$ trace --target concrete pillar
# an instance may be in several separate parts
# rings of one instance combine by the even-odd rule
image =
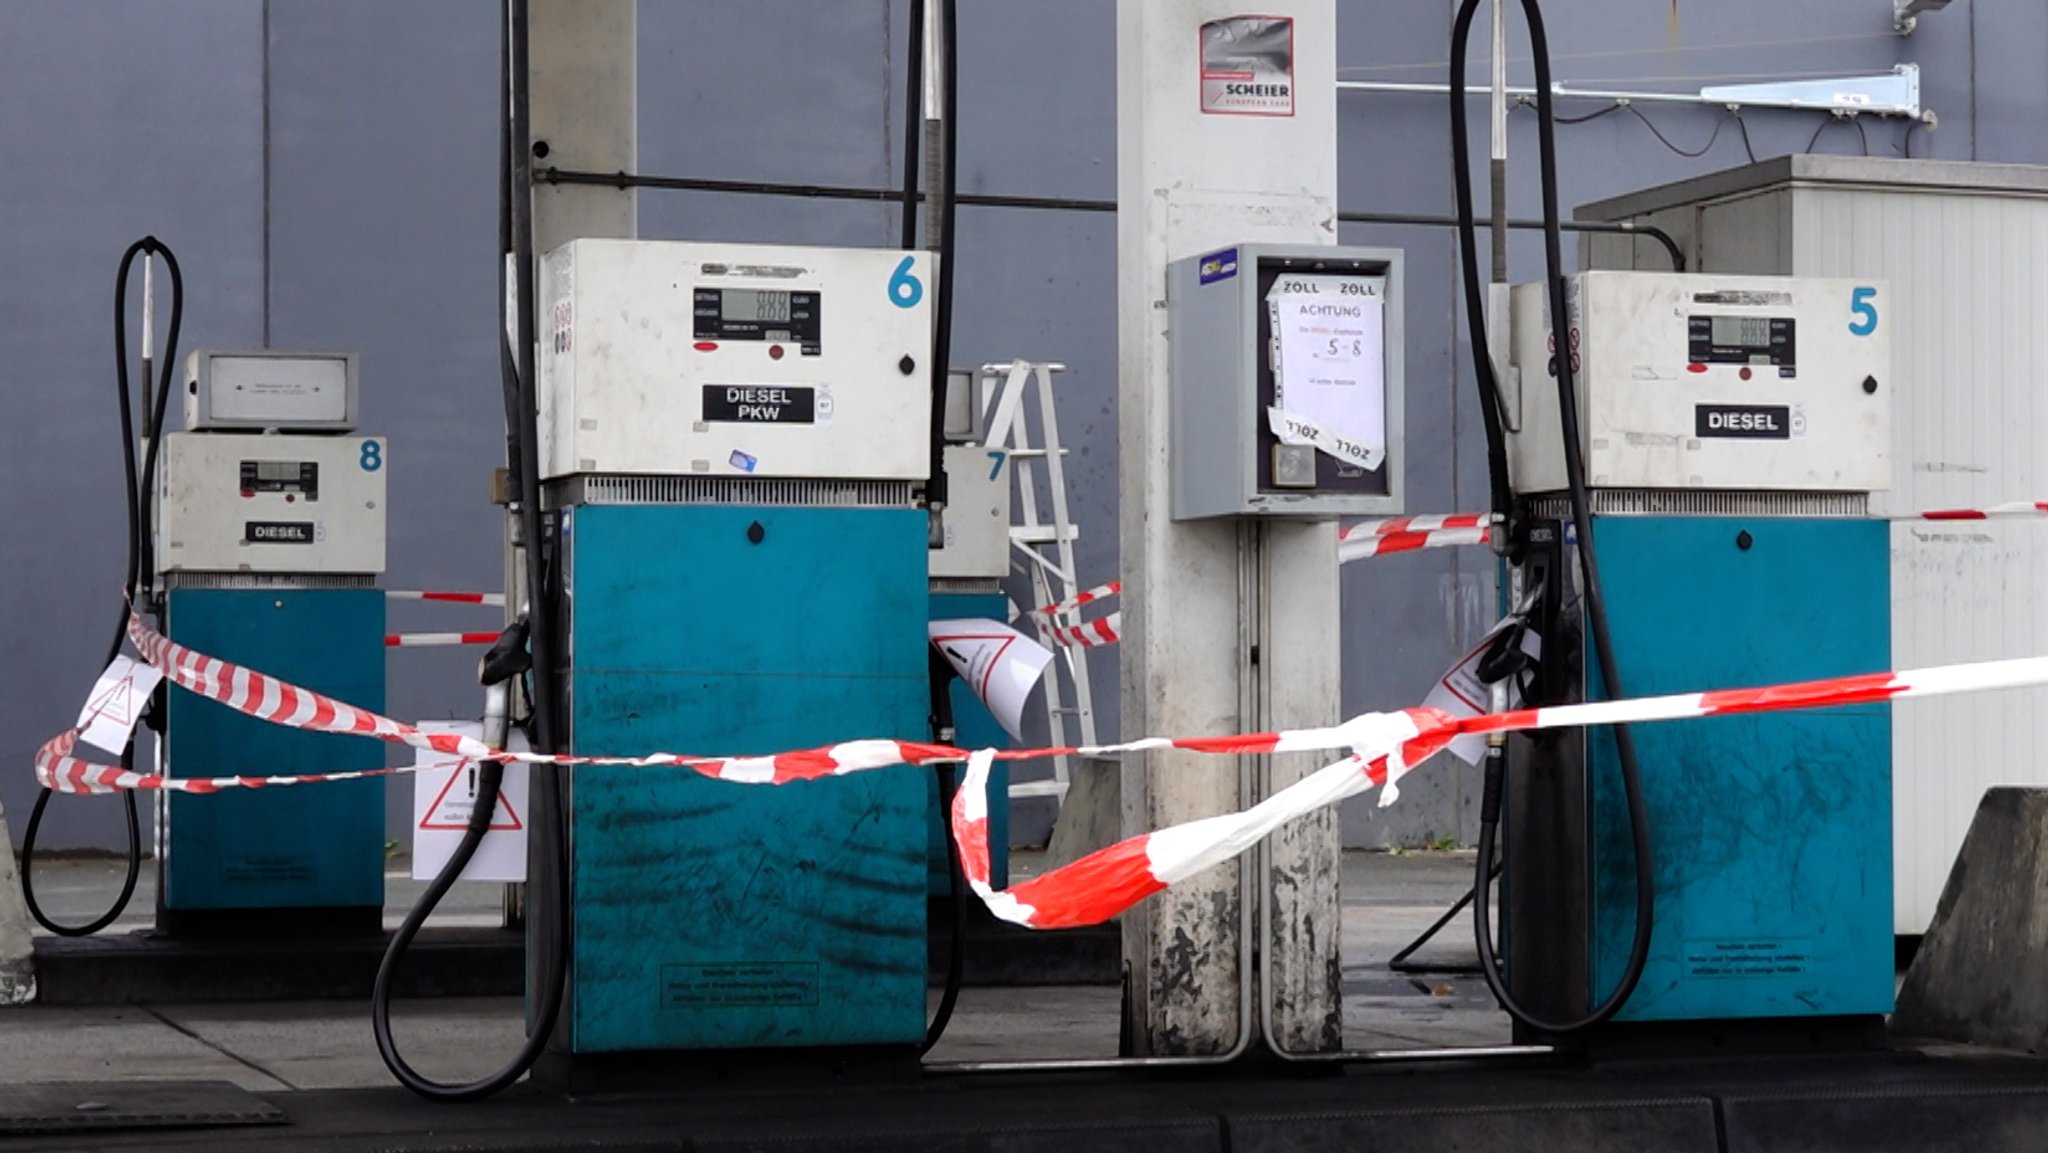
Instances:
[[[1176,523],[1169,518],[1170,391],[1165,270],[1168,262],[1241,243],[1332,244],[1336,242],[1335,0],[1283,0],[1246,7],[1218,0],[1118,0],[1120,445],[1120,532],[1126,638],[1120,647],[1123,733],[1189,735],[1331,723],[1338,713],[1337,573],[1334,524]],[[1249,857],[1149,900],[1124,921],[1134,1044],[1150,1056],[1227,1053],[1241,1037],[1260,1038],[1259,996],[1242,1012],[1241,868],[1253,867]],[[1339,1044],[1336,814],[1332,812],[1282,832],[1272,841],[1274,883],[1251,886],[1268,904],[1274,933],[1261,951],[1272,991],[1274,1040],[1289,1050],[1331,1049]],[[1131,833],[1232,810],[1316,767],[1314,758],[1241,765],[1229,759],[1166,753],[1128,759],[1122,781],[1125,832]],[[1204,24],[1250,13],[1293,19],[1290,114],[1240,115],[1203,111],[1200,43]]]
[[[551,167],[570,171],[633,172],[637,170],[637,0],[536,0],[528,6],[529,147],[535,174]],[[574,239],[590,237],[636,238],[638,190],[598,186],[537,183],[533,190],[533,227],[536,268],[549,252]],[[504,518],[503,567],[507,622],[519,616],[528,594],[518,517],[508,509]],[[526,920],[527,894],[522,886],[508,886],[504,905],[505,925],[515,928]],[[508,339],[516,340],[520,287],[507,253]],[[548,317],[536,317],[535,333],[548,333]],[[494,502],[504,504],[511,494],[494,492]],[[516,703],[515,713],[528,707],[523,700]]]
[[[533,142],[546,144],[547,154],[533,159],[536,172],[548,167],[582,171],[631,172],[637,168],[637,21],[635,0],[540,0],[530,4],[530,111]],[[634,189],[539,184],[534,195],[535,250],[538,258],[572,239],[587,237],[633,237],[637,235],[637,193]]]

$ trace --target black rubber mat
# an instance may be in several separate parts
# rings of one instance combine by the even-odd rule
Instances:
[[[30,1084],[0,1087],[0,1134],[54,1133],[284,1124],[288,1120],[277,1107],[230,1083],[217,1081]]]

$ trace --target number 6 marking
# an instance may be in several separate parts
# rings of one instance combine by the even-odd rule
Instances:
[[[1851,333],[1858,336],[1868,336],[1876,331],[1879,321],[1879,316],[1874,303],[1877,293],[1875,287],[1858,287],[1852,290],[1851,303],[1851,311],[1857,318],[1848,326]]]
[[[923,294],[923,284],[911,271],[915,256],[905,256],[894,270],[889,281],[888,290],[891,301],[896,307],[908,309],[915,306],[921,301]]]

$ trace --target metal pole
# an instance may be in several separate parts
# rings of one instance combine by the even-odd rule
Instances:
[[[1508,0],[1494,0],[1492,7],[1492,70],[1490,171],[1491,193],[1492,267],[1487,295],[1488,353],[1492,361],[1496,380],[1512,388],[1509,331],[1509,245],[1507,161],[1507,53],[1505,7]],[[1501,398],[1503,425],[1510,431],[1520,430],[1520,404],[1509,404]]]

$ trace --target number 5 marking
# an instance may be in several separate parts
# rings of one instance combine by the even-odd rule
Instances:
[[[1879,315],[1874,303],[1877,293],[1875,287],[1858,287],[1852,290],[1851,303],[1851,312],[1858,318],[1849,324],[1849,331],[1856,336],[1868,336],[1876,331],[1879,321]]]
[[[911,271],[916,257],[906,255],[894,270],[889,281],[888,290],[891,301],[896,307],[908,309],[915,306],[921,301],[923,294],[923,284]]]

